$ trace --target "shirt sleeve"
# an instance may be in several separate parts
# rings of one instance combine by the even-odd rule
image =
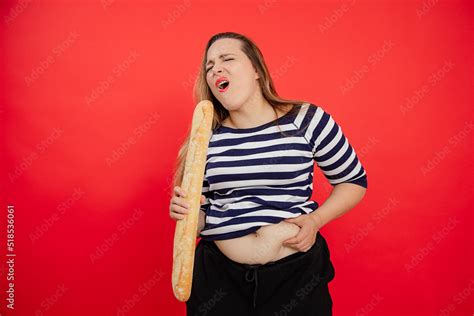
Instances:
[[[311,105],[313,108],[309,115],[313,115],[306,131],[305,137],[312,149],[313,158],[331,185],[334,186],[341,183],[353,183],[361,186],[367,189],[367,176],[365,170],[358,157],[354,149],[338,124],[330,114],[324,110],[321,106]]]

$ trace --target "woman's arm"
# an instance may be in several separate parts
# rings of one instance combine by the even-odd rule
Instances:
[[[364,196],[367,189],[359,185],[351,183],[339,183],[341,184],[335,185],[330,195],[323,204],[318,207],[316,211],[309,214],[316,220],[316,224],[320,230],[325,225],[344,214],[357,205]]]
[[[206,215],[204,211],[200,210],[199,217],[198,226],[197,235],[196,237],[198,238],[202,229],[204,228],[205,224],[205,215]]]
[[[340,127],[331,115],[320,107],[312,105],[308,110],[311,120],[305,133],[308,143],[312,150],[314,159],[328,181],[334,187],[327,200],[313,212],[284,220],[291,223],[295,223],[302,228],[295,237],[286,240],[282,243],[302,251],[307,251],[314,244],[317,232],[325,225],[353,208],[364,197],[367,187],[367,175],[354,149]]]
[[[314,154],[314,159],[331,185],[334,187],[330,195],[324,203],[314,212],[310,213],[316,221],[317,226],[320,228],[335,219],[341,216],[358,204],[365,194],[367,187],[367,175],[363,166],[349,140],[344,134],[341,127],[332,116],[320,106],[315,108],[315,112],[312,118],[313,124],[308,128],[307,132],[312,137],[308,139]]]

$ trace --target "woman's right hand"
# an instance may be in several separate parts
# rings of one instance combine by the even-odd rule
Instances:
[[[179,186],[175,186],[173,191],[173,195],[170,202],[170,217],[175,220],[179,220],[184,219],[189,212],[189,205],[185,198],[187,193]],[[200,203],[203,204],[205,201],[205,196],[201,195]]]

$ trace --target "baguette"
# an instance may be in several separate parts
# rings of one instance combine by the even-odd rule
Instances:
[[[202,186],[204,178],[205,166],[207,158],[207,151],[211,134],[212,124],[214,109],[212,102],[208,100],[203,100],[196,105],[193,115],[188,148],[181,187],[187,194],[185,198],[190,205],[189,212],[184,219],[177,220],[174,237],[173,256],[172,285],[175,297],[180,301],[184,302],[188,300],[191,293],[196,241],[200,208],[200,200],[202,193]]]

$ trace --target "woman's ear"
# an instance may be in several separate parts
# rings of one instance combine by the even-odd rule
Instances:
[[[254,68],[255,70],[255,79],[260,79],[260,77],[257,70]]]

